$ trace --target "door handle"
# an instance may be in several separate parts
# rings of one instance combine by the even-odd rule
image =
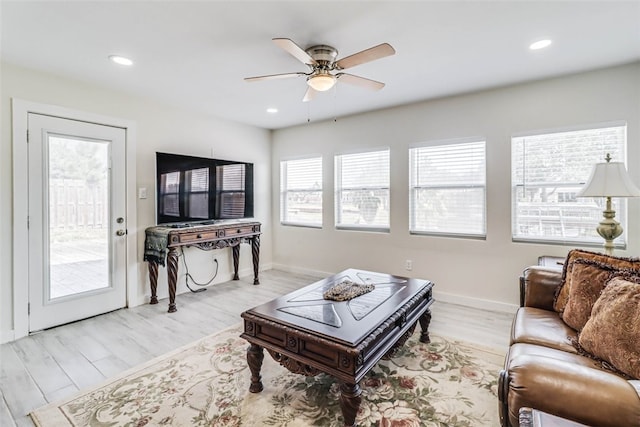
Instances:
[[[116,233],[117,236],[124,236],[126,233],[126,231],[121,229],[119,230],[117,230]]]

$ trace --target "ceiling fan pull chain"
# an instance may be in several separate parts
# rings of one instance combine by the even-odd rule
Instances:
[[[337,95],[338,85],[335,85],[334,88],[333,104],[334,114],[334,123],[337,122],[337,112],[336,114],[337,108]]]

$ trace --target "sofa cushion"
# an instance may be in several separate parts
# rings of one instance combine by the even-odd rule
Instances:
[[[621,277],[615,277],[607,285],[593,307],[592,313],[579,337],[579,344],[583,349],[599,358],[603,359],[622,372],[636,379],[640,379],[640,284],[625,279]],[[635,281],[640,282],[640,277]]]
[[[563,267],[561,283],[556,292],[554,304],[554,309],[562,314],[568,301],[571,285],[571,277],[574,261],[578,259],[596,261],[610,266],[616,269],[630,269],[640,272],[640,258],[634,258],[617,257],[610,255],[577,249],[572,249],[568,254]]]
[[[577,339],[577,333],[564,323],[557,313],[552,311],[529,307],[522,307],[517,310],[512,326],[511,337],[510,344],[519,343],[526,343],[539,345],[564,351],[571,353],[578,353],[573,344]]]
[[[543,356],[526,354],[511,358],[507,369],[509,378],[507,398],[510,422],[514,426],[518,425],[518,412],[520,407],[533,407],[542,411],[591,426],[609,427],[636,426],[640,425],[640,400],[628,381],[617,375],[607,371],[576,364],[570,361],[559,360]]]

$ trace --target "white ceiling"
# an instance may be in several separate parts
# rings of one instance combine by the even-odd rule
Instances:
[[[461,93],[640,60],[640,1],[463,1],[293,1],[285,2],[263,1],[1,1],[1,55],[3,61],[97,84],[120,91],[151,98],[180,107],[265,128],[274,129]],[[350,73],[387,83],[379,93],[339,83],[334,90],[321,94],[309,104],[300,102],[307,87],[303,77],[247,83],[243,77],[309,70],[301,63],[271,42],[274,37],[288,37],[304,48],[316,44],[327,44],[339,49],[338,59],[386,41],[398,51],[395,55],[349,69]],[[112,64],[106,58],[113,53],[133,58],[135,66],[128,68]],[[552,38],[552,46],[542,51],[529,51],[528,44],[542,38]],[[267,106],[279,108],[278,114],[266,113]]]

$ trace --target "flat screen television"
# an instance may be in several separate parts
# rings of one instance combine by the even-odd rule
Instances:
[[[157,152],[156,157],[156,188],[157,224],[196,222],[209,223],[216,220],[249,218],[253,217],[254,200],[253,171],[253,163],[242,162]]]

